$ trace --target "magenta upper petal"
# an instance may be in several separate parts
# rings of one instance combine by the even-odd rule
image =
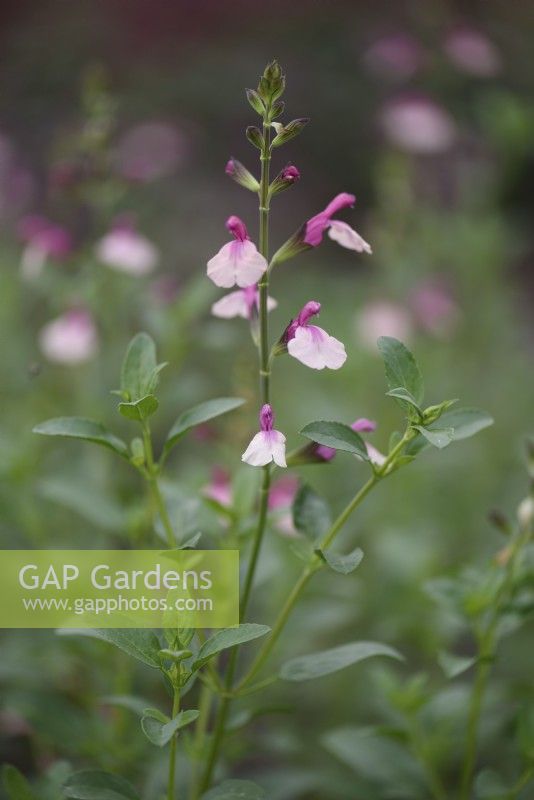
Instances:
[[[231,215],[226,222],[226,227],[238,241],[244,241],[249,238],[247,229],[244,222],[238,217],[234,215]]]
[[[329,203],[323,211],[308,220],[305,226],[304,242],[311,246],[317,246],[321,242],[324,231],[333,215],[337,212],[348,206],[352,206],[355,202],[356,198],[353,194],[345,193],[340,193]]]

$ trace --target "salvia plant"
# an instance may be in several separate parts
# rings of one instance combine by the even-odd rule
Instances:
[[[303,294],[302,304],[284,329],[270,333],[269,312],[277,305],[269,290],[279,271],[300,253],[324,245],[325,236],[355,254],[371,255],[371,247],[339,214],[355,204],[355,195],[342,191],[279,246],[271,246],[270,203],[299,182],[300,173],[293,164],[270,169],[279,149],[301,133],[309,120],[301,118],[283,122],[285,78],[276,60],[267,66],[256,90],[247,89],[246,97],[258,120],[246,129],[246,138],[258,152],[260,170],[255,174],[234,157],[225,165],[228,176],[258,199],[259,229],[255,242],[244,221],[233,215],[225,221],[230,238],[207,263],[207,277],[219,288],[231,290],[214,304],[213,313],[222,318],[242,317],[248,322],[258,357],[257,427],[240,459],[262,475],[250,535],[240,540],[242,571],[239,627],[209,631],[186,629],[144,630],[96,629],[83,632],[109,643],[160,674],[170,696],[167,708],[140,708],[140,726],[151,746],[168,749],[167,799],[260,800],[268,795],[254,782],[231,778],[233,767],[227,746],[233,701],[267,690],[276,681],[296,682],[316,680],[371,658],[403,660],[403,655],[387,643],[352,640],[320,652],[298,654],[280,666],[276,658],[278,642],[308,583],[321,571],[329,570],[346,582],[362,561],[363,551],[352,543],[339,548],[337,541],[352,513],[390,476],[432,448],[440,450],[473,435],[492,423],[491,417],[479,409],[458,407],[455,399],[426,401],[422,374],[412,353],[397,339],[382,336],[377,343],[385,365],[388,394],[404,421],[402,429],[391,433],[387,452],[381,453],[365,440],[376,424],[368,419],[309,421],[289,450],[285,432],[278,429],[270,391],[279,359],[289,357],[312,369],[341,369],[347,357],[343,343],[314,323],[322,304]],[[410,783],[384,787],[384,797],[473,798],[481,711],[500,637],[524,616],[530,599],[525,561],[532,534],[533,502],[531,495],[522,506],[515,526],[499,517],[508,542],[487,570],[468,570],[455,578],[435,579],[428,592],[453,608],[475,637],[472,655],[440,653],[438,659],[450,680],[469,669],[475,670],[461,769],[436,761],[429,743],[436,730],[429,730],[424,715],[430,691],[423,675],[403,683],[385,669],[381,689],[392,708],[393,722],[366,739],[379,759],[391,760],[392,746],[417,763]],[[158,409],[158,384],[164,364],[158,362],[155,343],[147,333],[138,333],[129,344],[123,363],[117,395],[119,413],[133,425],[129,443],[96,421],[75,417],[61,417],[36,425],[36,433],[84,440],[101,446],[129,464],[146,487],[153,511],[153,529],[169,549],[197,548],[201,534],[183,535],[161,486],[169,453],[198,425],[239,408],[243,399],[230,397],[210,399],[180,413],[160,452],[155,452],[151,431]],[[269,624],[248,618],[263,544],[270,521],[270,499],[274,472],[298,466],[327,464],[336,458],[358,478],[363,461],[368,471],[367,479],[334,515],[327,501],[304,482],[297,492],[291,512],[298,536],[284,540],[301,564],[300,575],[288,589],[282,608]],[[102,800],[140,800],[129,778],[94,767],[67,775],[61,788],[64,798]],[[506,788],[497,774],[485,773],[476,777],[478,797],[515,798],[532,775],[534,759],[533,714],[520,716],[519,726],[523,760],[514,786]],[[13,767],[3,774],[7,793],[14,800],[31,800],[34,791]],[[342,748],[336,732],[329,732],[324,742],[334,752],[349,752],[356,729],[346,731]],[[176,767],[190,760],[183,775]]]

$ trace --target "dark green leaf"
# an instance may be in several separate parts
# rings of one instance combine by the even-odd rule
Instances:
[[[32,790],[28,782],[15,766],[6,763],[2,768],[2,780],[5,791],[9,800],[36,800],[36,796]]]
[[[295,497],[292,509],[293,517],[293,521],[295,528],[305,534],[310,540],[315,541],[325,535],[331,526],[332,519],[330,509],[326,501],[320,496],[307,484],[302,484]]]
[[[161,747],[165,746],[179,730],[192,723],[198,718],[199,714],[198,710],[188,710],[180,712],[171,720],[156,709],[146,709],[141,720],[141,727],[147,738],[155,745]]]
[[[71,800],[140,800],[139,796],[131,784],[121,777],[103,771],[86,769],[75,773],[68,778],[63,787],[65,797]]]
[[[444,413],[439,420],[439,428],[445,427],[453,429],[453,441],[459,441],[471,437],[480,431],[494,424],[493,418],[487,413],[479,409],[473,408],[457,408]],[[431,431],[434,426],[430,426]]]
[[[391,337],[383,336],[378,339],[378,347],[384,360],[387,380],[390,390],[395,390],[399,387],[405,388],[419,406],[422,402],[424,395],[424,385],[421,373],[413,355],[400,341]]]
[[[78,417],[60,417],[51,419],[37,425],[33,429],[34,433],[50,436],[59,436],[89,441],[111,449],[123,457],[128,458],[128,449],[125,443],[100,424],[92,420]]]
[[[157,398],[153,395],[149,394],[136,401],[128,402],[123,402],[119,404],[119,411],[126,418],[137,421],[143,421],[155,413],[159,405]]]
[[[228,780],[202,795],[202,800],[264,800],[266,797],[265,791],[256,784],[245,780]]]
[[[329,566],[336,572],[347,575],[354,571],[362,561],[364,554],[360,548],[357,548],[349,554],[345,555],[334,553],[330,551],[318,551]]]
[[[315,421],[305,426],[300,433],[313,441],[331,448],[348,452],[356,455],[365,460],[369,460],[364,442],[357,432],[344,423],[327,421]]]
[[[439,449],[442,449],[448,446],[453,440],[454,436],[454,432],[453,428],[439,428],[428,429],[415,424],[414,428],[419,431],[422,436],[433,446]]]
[[[223,629],[218,631],[205,641],[200,649],[196,660],[193,665],[193,670],[198,669],[211,658],[220,652],[236,645],[245,643],[267,634],[271,629],[267,626],[254,623],[245,623],[233,628]]]
[[[159,652],[161,645],[154,632],[148,629],[89,629],[65,629],[57,630],[58,635],[79,635],[99,639],[111,643],[124,652],[151,667],[160,668]]]
[[[224,397],[210,400],[202,403],[182,413],[176,421],[169,432],[165,446],[165,451],[170,450],[182,436],[186,434],[190,429],[205,422],[228,412],[242,405],[245,401],[240,398],[230,398]]]
[[[509,800],[511,789],[504,784],[501,777],[496,771],[489,769],[485,769],[478,774],[475,783],[475,795],[478,800]]]
[[[121,395],[126,402],[135,402],[153,393],[157,385],[159,373],[165,364],[157,364],[155,343],[148,334],[141,332],[132,339],[128,347],[121,369]]]
[[[386,656],[400,660],[404,660],[399,652],[393,648],[383,644],[375,642],[362,641],[351,643],[327,650],[295,658],[285,663],[282,667],[280,673],[281,678],[290,681],[304,681],[324,676],[338,671],[363,660],[377,656]]]
[[[438,662],[447,678],[452,679],[462,674],[473,666],[476,662],[476,657],[459,656],[445,651],[441,651],[438,656]]]
[[[403,387],[399,387],[392,389],[385,394],[401,401],[400,405],[404,407],[408,404],[410,406],[417,412],[417,416],[421,416],[421,409],[419,405],[415,399],[409,391]]]

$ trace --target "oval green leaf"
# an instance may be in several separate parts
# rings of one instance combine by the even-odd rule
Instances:
[[[202,795],[202,800],[264,800],[266,797],[265,791],[255,783],[245,780],[227,780],[218,786],[210,790]]]
[[[365,444],[361,437],[350,426],[343,423],[332,421],[315,421],[305,426],[300,432],[304,436],[319,444],[339,450],[354,454],[365,460],[369,460]]]
[[[235,398],[223,397],[213,399],[202,403],[182,413],[178,418],[172,427],[168,435],[165,445],[165,451],[168,452],[176,443],[179,439],[183,436],[192,428],[235,409],[245,402],[242,398]]]
[[[331,526],[332,520],[330,509],[326,501],[319,495],[307,484],[303,484],[299,488],[294,500],[292,508],[293,522],[296,529],[306,535],[311,541],[315,541],[325,535]]]
[[[141,720],[141,727],[146,737],[155,745],[159,747],[164,747],[178,731],[195,721],[199,715],[199,710],[188,710],[180,712],[171,720],[156,709],[146,709]]]
[[[192,667],[193,670],[199,669],[204,664],[211,658],[226,649],[248,642],[265,635],[271,630],[269,626],[253,623],[245,623],[233,628],[223,629],[218,631],[205,641],[200,649],[197,658]]]
[[[75,773],[68,778],[63,787],[64,796],[72,800],[140,800],[139,795],[131,784],[121,777],[103,771],[86,769]]]
[[[160,643],[154,632],[148,629],[99,629],[95,628],[79,629],[70,629],[66,628],[57,630],[58,635],[79,635],[102,640],[112,644],[132,657],[151,667],[159,669],[161,665],[159,655],[161,647]]]
[[[387,381],[390,389],[394,391],[401,387],[409,393],[418,406],[422,403],[424,395],[424,385],[421,372],[413,355],[402,342],[392,337],[383,336],[378,339],[377,344],[384,361]]]
[[[48,420],[35,426],[32,431],[38,434],[50,436],[60,436],[68,438],[81,439],[109,448],[123,457],[128,459],[128,449],[125,443],[99,423],[92,420],[79,417],[61,417]]]
[[[372,657],[383,656],[403,660],[402,655],[392,647],[380,643],[369,641],[363,641],[346,644],[327,650],[295,658],[285,663],[280,670],[280,677],[285,680],[299,682],[313,679],[334,673],[351,665]]]

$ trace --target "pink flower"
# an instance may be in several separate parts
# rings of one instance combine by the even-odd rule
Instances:
[[[298,316],[290,324],[284,334],[283,339],[287,344],[288,353],[305,365],[315,369],[322,369],[326,367],[332,369],[339,369],[344,363],[347,357],[344,345],[321,328],[307,323],[310,318],[319,313],[321,308],[320,303],[311,300],[303,307]]]
[[[215,466],[212,471],[212,478],[210,484],[203,489],[203,494],[210,499],[227,508],[231,506],[232,502],[232,491],[230,478],[227,472],[219,466]]]
[[[241,317],[245,319],[251,320],[257,312],[259,307],[259,291],[257,285],[253,285],[230,293],[213,304],[211,310],[214,316],[227,319],[235,317]],[[268,296],[267,307],[268,311],[274,310],[277,306],[277,301]]]
[[[259,280],[268,267],[267,261],[257,250],[255,245],[250,241],[246,227],[242,220],[236,216],[230,216],[225,225],[234,237],[234,241],[226,243],[212,259],[207,263],[207,275],[218,287],[229,288],[237,284],[241,289],[250,286]]]
[[[282,533],[289,536],[296,536],[296,531],[293,524],[291,509],[295,496],[297,492],[299,483],[298,479],[290,476],[284,476],[273,484],[269,495],[269,501],[268,506],[270,511],[274,513],[274,526]]]
[[[381,336],[391,336],[405,342],[409,341],[413,334],[413,328],[411,318],[402,306],[386,301],[372,301],[365,305],[359,313],[356,322],[358,336],[362,344],[371,352],[376,353],[376,340]]]
[[[437,281],[429,281],[419,285],[411,295],[411,306],[418,322],[423,329],[437,337],[446,338],[451,335],[458,321],[459,315],[459,309],[451,293],[446,286]]]
[[[153,243],[137,231],[131,220],[122,218],[114,226],[99,242],[96,249],[97,257],[102,263],[111,268],[134,276],[139,277],[149,274],[155,269],[159,260],[159,252]]]
[[[381,124],[385,134],[391,143],[402,150],[417,154],[431,154],[440,153],[449,149],[455,141],[456,129],[453,121],[447,111],[425,96],[413,95],[398,98],[388,103],[381,112]]]
[[[331,217],[339,211],[349,206],[353,206],[356,200],[354,194],[340,193],[329,203],[323,211],[311,218],[305,223],[304,238],[304,243],[314,247],[321,243],[324,231],[328,228],[331,222]]]
[[[48,259],[59,261],[65,259],[72,252],[72,240],[68,230],[52,222],[42,215],[29,215],[20,220],[18,227],[19,236],[27,245],[22,256],[21,269],[26,278],[37,277]]]
[[[382,74],[395,80],[401,80],[409,78],[421,67],[423,60],[423,54],[420,44],[411,36],[401,33],[381,37],[372,44],[365,53],[364,59],[368,67],[375,72]]]
[[[272,461],[280,467],[286,467],[285,448],[286,437],[280,432],[273,429],[274,417],[270,404],[265,404],[262,408],[260,414],[260,431],[253,438],[242,456],[242,461],[254,466],[264,466],[268,464]]]
[[[123,135],[119,143],[116,154],[116,161],[118,170],[126,179],[144,182],[153,181],[171,174],[176,168],[184,162],[187,154],[187,142],[183,132],[176,127],[163,121],[147,121],[134,126]]]
[[[297,167],[291,164],[287,164],[283,169],[280,174],[280,178],[286,182],[293,183],[299,180],[301,176],[300,172]]]
[[[372,255],[371,246],[355,231],[345,222],[337,220],[332,220],[329,224],[329,228],[328,232],[329,238],[335,241],[342,246],[348,249],[351,249],[357,252],[365,252]]]
[[[98,335],[92,317],[86,309],[78,308],[69,311],[49,323],[42,328],[38,337],[40,349],[48,360],[66,365],[76,365],[90,360],[96,353],[98,349]]]
[[[448,36],[444,44],[444,50],[456,67],[467,73],[480,77],[491,77],[499,73],[501,66],[501,56],[494,44],[481,31],[464,28],[455,31]]]
[[[367,433],[374,432],[377,426],[375,422],[365,418],[359,418],[350,426],[353,430],[359,433]],[[331,461],[336,455],[336,449],[325,445],[317,445],[316,447],[315,454],[325,461]],[[377,454],[380,455],[372,445],[366,443],[366,448],[369,456],[371,457],[370,448]]]

